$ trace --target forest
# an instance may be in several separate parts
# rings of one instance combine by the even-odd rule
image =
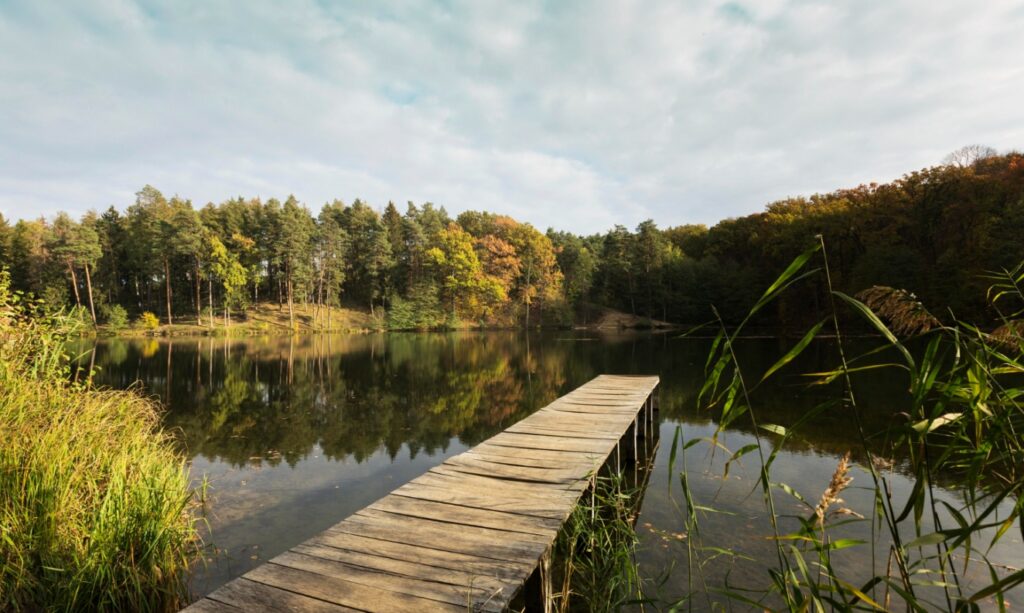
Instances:
[[[0,215],[0,267],[10,269],[13,287],[50,308],[74,308],[85,320],[100,324],[153,313],[164,323],[202,323],[263,302],[275,303],[294,320],[294,306],[344,306],[368,311],[383,329],[432,329],[473,326],[505,327],[583,324],[594,306],[614,308],[652,321],[695,326],[719,316],[727,322],[740,320],[763,289],[792,258],[822,237],[834,286],[852,294],[877,284],[907,289],[932,310],[979,323],[996,320],[985,301],[986,273],[1012,268],[1024,260],[1024,155],[992,153],[908,173],[897,180],[773,202],[762,212],[717,223],[659,228],[653,220],[588,236],[550,229],[545,232],[503,215],[469,210],[453,218],[442,206],[408,203],[403,213],[393,202],[379,209],[357,199],[348,205],[337,199],[314,211],[292,196],[284,201],[241,197],[197,207],[181,196],[166,197],[152,185],[143,187],[128,207],[89,212],[77,220],[65,213],[11,223]],[[812,284],[790,293],[756,323],[792,328],[819,318],[825,289]]]

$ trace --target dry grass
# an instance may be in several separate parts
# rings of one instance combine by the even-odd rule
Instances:
[[[941,326],[941,322],[924,307],[914,294],[905,290],[882,286],[873,286],[857,294],[857,298],[863,302],[874,312],[879,316],[889,321],[892,331],[899,336],[910,336],[927,332]]]

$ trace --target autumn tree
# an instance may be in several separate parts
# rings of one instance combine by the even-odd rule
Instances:
[[[496,222],[499,235],[514,247],[520,263],[520,272],[517,287],[518,300],[525,306],[525,326],[530,326],[530,309],[536,303],[545,303],[557,300],[561,294],[562,274],[558,267],[554,248],[549,238],[529,224],[519,223],[507,217],[499,217]]]
[[[448,227],[438,233],[439,246],[431,248],[427,255],[429,259],[437,268],[442,285],[445,301],[450,304],[453,319],[458,317],[459,311],[471,318],[477,318],[485,314],[496,304],[504,300],[506,295],[498,280],[485,273],[474,248],[473,238],[457,224],[451,223]]]

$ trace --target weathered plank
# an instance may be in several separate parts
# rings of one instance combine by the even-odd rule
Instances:
[[[532,534],[546,535],[560,528],[560,523],[554,520],[502,512],[409,498],[402,496],[387,496],[370,505],[367,509],[372,509],[459,524],[491,528],[513,532],[522,532]]]
[[[381,556],[341,549],[324,545],[312,544],[307,542],[294,547],[291,551],[364,569],[370,569],[402,577],[408,577],[465,587],[477,588],[495,594],[515,584],[511,579],[502,580],[490,575],[473,574],[453,569],[405,561],[391,556]]]
[[[461,586],[425,578],[420,576],[400,575],[309,555],[302,552],[288,551],[272,559],[271,563],[342,580],[362,585],[449,604],[465,606],[470,603],[475,608],[498,611],[497,605],[492,600],[494,595],[501,593],[502,589],[486,590],[478,586]]]
[[[389,541],[342,532],[325,532],[309,540],[305,544],[316,546],[323,545],[347,551],[351,551],[434,567],[481,577],[492,577],[501,581],[513,581],[527,564],[526,562],[518,566],[502,561],[428,547],[421,547],[407,543]]]
[[[600,376],[467,452],[451,458],[332,527],[222,587],[189,608],[197,613],[259,610],[322,611],[501,611],[526,584],[539,564],[546,564],[555,538],[598,469],[609,459],[618,462],[625,446],[618,445],[647,404],[657,384],[657,377]]]
[[[243,577],[221,587],[188,609],[192,611],[195,606],[202,606],[208,601],[232,606],[241,611],[265,610],[292,611],[306,613],[346,613],[358,610],[334,604],[287,590],[271,586]]]
[[[326,602],[360,610],[401,611],[434,611],[456,613],[464,613],[467,607],[423,598],[389,590],[372,587],[339,578],[297,569],[268,562],[248,572],[245,578],[274,587],[306,595]],[[372,603],[375,609],[365,609],[367,603]]]

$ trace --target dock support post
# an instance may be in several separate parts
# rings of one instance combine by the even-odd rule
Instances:
[[[527,580],[523,589],[525,613],[551,613],[552,607],[551,551],[547,550],[541,557],[536,568]]]

